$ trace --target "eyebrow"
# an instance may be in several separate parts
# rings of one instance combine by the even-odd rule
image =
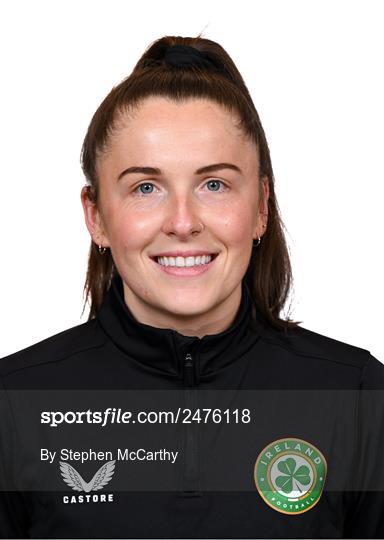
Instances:
[[[224,169],[229,169],[233,170],[242,174],[241,169],[237,166],[233,164],[229,163],[218,163],[205,166],[196,170],[194,174],[201,174],[213,172]],[[162,173],[161,169],[153,167],[144,166],[144,167],[137,166],[133,166],[128,168],[121,172],[117,179],[120,180],[124,175],[129,174],[134,174],[138,173],[145,174],[157,175],[161,175]]]

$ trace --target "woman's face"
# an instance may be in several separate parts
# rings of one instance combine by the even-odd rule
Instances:
[[[123,280],[125,301],[138,320],[157,327],[182,329],[186,335],[210,333],[209,328],[218,330],[226,314],[234,316],[241,300],[241,282],[249,263],[253,239],[263,235],[267,209],[268,183],[258,175],[258,154],[253,143],[245,140],[234,124],[236,119],[213,101],[192,99],[181,104],[159,97],[145,99],[133,116],[127,116],[110,142],[109,148],[96,164],[100,183],[98,208],[88,201],[83,187],[82,198],[87,225],[95,243],[110,248],[116,267]],[[209,264],[199,265],[193,254],[215,255]],[[168,257],[159,264],[157,256],[169,253]],[[177,267],[181,263],[194,266]]]

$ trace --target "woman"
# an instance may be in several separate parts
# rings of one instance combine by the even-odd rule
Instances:
[[[271,538],[384,537],[383,469],[381,455],[384,367],[369,352],[300,327],[298,322],[279,317],[291,289],[291,268],[274,190],[274,177],[268,148],[261,122],[240,73],[222,46],[208,39],[165,36],[150,45],[129,77],[113,88],[93,116],[82,148],[82,166],[88,183],[80,192],[86,223],[92,238],[85,289],[91,305],[88,321],[1,360],[1,474],[2,482],[0,526],[1,537]]]

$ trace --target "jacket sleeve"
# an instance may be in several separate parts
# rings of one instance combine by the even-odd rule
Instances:
[[[27,512],[23,494],[17,490],[15,472],[15,463],[12,456],[16,454],[17,434],[11,409],[8,396],[5,390],[2,380],[0,376],[0,538],[29,538],[27,530]]]
[[[348,504],[343,538],[384,538],[384,365],[369,353],[368,361],[363,369],[358,399],[356,421],[355,444],[355,455],[351,481],[351,491],[347,493]]]

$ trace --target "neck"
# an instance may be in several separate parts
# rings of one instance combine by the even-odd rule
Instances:
[[[157,328],[170,328],[185,336],[196,336],[200,338],[206,335],[221,333],[231,326],[239,309],[241,300],[241,284],[225,299],[207,311],[198,313],[190,314],[170,312],[163,308],[152,304],[148,304],[139,297],[130,289],[124,284],[124,299],[127,306],[135,319],[139,322]]]

